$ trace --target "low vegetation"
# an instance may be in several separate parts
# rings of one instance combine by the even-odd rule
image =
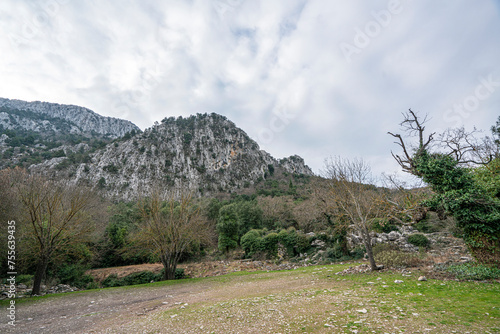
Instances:
[[[356,268],[357,263],[314,266],[285,271],[247,273],[241,272],[215,277],[179,281],[175,284],[169,281],[124,288],[105,289],[66,294],[62,296],[36,297],[18,304],[20,309],[29,307],[34,320],[22,323],[20,328],[26,332],[39,328],[44,309],[49,305],[53,310],[47,330],[72,325],[89,332],[124,333],[152,332],[157,333],[193,332],[216,333],[383,333],[391,332],[424,333],[495,333],[500,331],[500,305],[498,301],[500,285],[432,279],[417,281],[422,272],[378,271],[344,275],[340,273],[349,267]],[[81,316],[68,319],[57,312],[58,308]],[[116,304],[99,305],[104,302],[101,296],[112,296],[106,303],[116,300]],[[138,314],[128,309],[129,305],[136,305]],[[105,319],[101,317],[103,311],[106,315]],[[124,299],[129,302],[124,306]],[[138,273],[137,278],[144,276]]]

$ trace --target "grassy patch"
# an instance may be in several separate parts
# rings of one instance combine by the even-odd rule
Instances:
[[[163,299],[154,301],[161,306],[154,311],[111,328],[106,328],[107,333],[143,332],[150,333],[333,333],[453,333],[500,333],[500,283],[465,282],[432,280],[421,282],[416,279],[421,274],[417,272],[405,276],[395,271],[366,273],[341,276],[335,273],[355,264],[314,266],[287,271],[236,272],[222,276],[153,283],[145,285],[100,289],[117,293],[123,290],[140,294],[145,289],[167,287],[167,293],[175,296],[162,304]],[[191,291],[199,292],[186,294],[186,287]],[[176,294],[177,289],[182,289],[183,293]]]

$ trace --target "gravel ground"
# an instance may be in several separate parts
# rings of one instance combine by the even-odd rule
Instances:
[[[418,273],[376,273],[351,276],[335,274],[350,266],[339,266],[321,266],[276,272],[242,273],[194,280],[160,283],[144,286],[113,288],[52,296],[35,301],[19,302],[17,306],[17,327],[11,328],[3,322],[0,326],[0,333],[161,333],[216,333],[220,334],[243,333],[455,333],[499,333],[500,304],[485,304],[467,314],[467,320],[453,308],[454,299],[444,300],[448,308],[438,312],[425,303],[419,304],[413,300],[426,299],[426,286],[444,290],[448,284],[460,284],[455,282],[431,281],[417,282]],[[0,313],[1,319],[6,319],[6,307],[2,307]],[[362,271],[364,266],[348,270]],[[496,292],[497,285],[487,285]],[[480,308],[484,313],[476,314]]]

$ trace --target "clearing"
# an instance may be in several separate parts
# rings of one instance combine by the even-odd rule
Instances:
[[[237,272],[221,276],[154,283],[138,286],[101,289],[39,297],[16,301],[16,327],[7,325],[7,301],[1,303],[1,317],[0,332],[7,333],[234,333],[480,333],[500,333],[500,284],[493,282],[489,283],[445,281],[439,280],[418,281],[419,272],[401,274],[395,271],[345,275],[335,275],[350,265],[309,266],[283,271]]]

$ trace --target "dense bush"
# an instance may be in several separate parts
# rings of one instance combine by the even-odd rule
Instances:
[[[425,248],[429,247],[430,245],[430,241],[425,235],[417,233],[409,235],[408,238],[408,242],[418,247]]]
[[[330,261],[334,262],[337,261],[342,261],[346,257],[342,248],[340,244],[338,244],[331,248],[327,248],[325,253],[324,254],[324,259]]]
[[[390,222],[389,220],[385,219],[376,219],[373,223],[373,229],[375,232],[382,233],[389,233],[392,231],[398,231],[398,227]]]
[[[278,248],[279,238],[277,233],[273,232],[272,232],[270,233],[269,233],[263,237],[263,247],[264,251],[268,254],[269,257],[276,257],[278,254]]]
[[[87,268],[79,264],[70,264],[64,263],[58,267],[54,274],[55,278],[57,278],[59,282],[63,284],[67,284],[79,288],[87,288],[90,284],[94,282],[93,277],[85,274]]]
[[[103,287],[111,287],[122,286],[122,280],[118,279],[118,278],[116,274],[112,274],[107,277],[101,283]]]
[[[22,275],[18,275],[16,278],[16,283],[19,284],[31,285],[33,281],[34,275],[24,274]]]
[[[500,268],[496,267],[478,264],[464,263],[466,264],[462,264],[452,265],[447,268],[446,267],[446,271],[455,275],[458,279],[469,280],[477,280],[500,279]]]
[[[163,278],[164,268],[160,273],[156,274],[150,271],[144,271],[130,274],[122,278],[118,278],[116,274],[109,275],[102,283],[102,287],[112,287],[133,285],[149,283],[153,281],[161,281]],[[175,272],[175,279],[182,279],[186,278],[184,269],[178,267]]]
[[[241,244],[242,248],[245,252],[246,257],[251,257],[256,253],[262,251],[264,251],[264,240],[258,230],[251,230],[245,234],[241,239]]]
[[[286,250],[286,256],[293,257],[303,253],[307,253],[311,248],[311,242],[315,237],[309,237],[303,233],[295,230],[293,227],[286,230],[282,229],[279,233],[272,231],[268,232],[266,229],[260,230],[252,230],[246,233],[241,239],[241,245],[247,257],[251,257],[260,252],[270,258],[275,258],[278,254],[278,247],[280,243]]]

